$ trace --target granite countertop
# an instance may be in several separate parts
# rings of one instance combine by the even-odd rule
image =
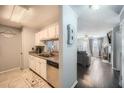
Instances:
[[[40,56],[36,53],[31,51],[30,50],[29,54],[36,57],[47,60],[51,61],[55,63],[59,64],[59,56],[58,55],[50,57],[46,57]]]

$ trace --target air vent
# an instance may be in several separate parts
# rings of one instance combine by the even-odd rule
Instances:
[[[20,30],[15,28],[9,27],[8,26],[0,25],[0,35],[5,36],[3,37],[11,38],[15,36]]]

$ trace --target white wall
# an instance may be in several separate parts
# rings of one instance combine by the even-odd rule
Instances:
[[[30,28],[24,27],[22,31],[22,53],[23,53],[22,57],[22,61],[21,68],[27,68],[29,65],[28,61],[28,57],[29,51],[33,50],[32,49],[33,46],[34,48],[35,40],[35,30],[34,30]]]
[[[122,35],[122,42],[121,40],[122,44],[122,52],[121,65],[121,81],[122,79],[121,83],[123,88],[124,88],[124,7],[123,7],[120,14],[120,28]]]
[[[77,16],[73,10],[68,6],[61,6],[60,15],[61,13],[60,29],[60,47],[59,45],[60,49],[60,79],[61,87],[71,87],[73,84],[77,79],[77,38],[76,38],[77,34],[76,36],[77,30]],[[68,46],[67,43],[67,27],[65,27],[69,24],[73,25],[75,29],[74,31],[75,35],[75,39],[76,39],[74,42],[72,46]]]
[[[122,86],[124,89],[124,23],[123,21],[122,28]]]
[[[21,60],[21,54],[20,56],[21,50],[21,32],[17,32],[15,36],[11,38],[8,38],[0,35],[0,72],[3,71],[15,68],[20,66]]]
[[[122,41],[121,35],[120,26],[118,25],[116,26],[115,26],[112,33],[113,33],[113,42],[112,43],[113,47],[112,45],[113,49],[112,47],[113,55],[113,65],[112,63],[113,68],[120,71],[121,69],[121,55],[122,51],[121,53],[122,49],[121,51],[122,44],[121,39]]]

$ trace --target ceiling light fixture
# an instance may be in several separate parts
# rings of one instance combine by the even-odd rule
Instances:
[[[98,5],[90,5],[89,7],[94,10],[97,10],[101,7]]]

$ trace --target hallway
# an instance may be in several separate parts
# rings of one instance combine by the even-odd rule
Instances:
[[[77,70],[78,76],[77,74],[78,81],[78,85],[77,83],[76,88],[116,88],[120,86],[118,86],[119,78],[119,72],[117,71],[113,71],[112,68],[111,64],[106,63],[102,62],[103,61],[97,58],[92,58],[91,60],[91,64],[89,68],[85,69],[87,68],[83,68],[79,65],[77,66]]]

